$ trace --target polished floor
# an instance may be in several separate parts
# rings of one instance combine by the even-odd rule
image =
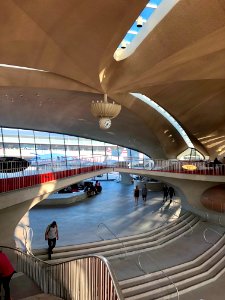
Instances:
[[[149,191],[146,204],[139,197],[139,204],[136,206],[134,202],[133,193],[134,186],[121,184],[115,181],[101,181],[103,189],[101,194],[91,197],[84,201],[71,206],[46,208],[40,207],[33,208],[21,221],[31,226],[33,230],[32,249],[47,248],[47,244],[44,238],[44,234],[46,226],[55,219],[59,227],[59,239],[56,246],[62,246],[87,242],[96,241],[101,239],[110,239],[115,237],[111,232],[115,233],[118,237],[145,232],[167,221],[165,217],[179,215],[180,211],[180,201],[176,196],[171,206],[168,202],[163,205],[161,192],[153,192]],[[175,242],[160,249],[154,250],[148,253],[151,255],[151,262],[149,272],[179,264],[185,261],[190,261],[206,250],[210,246],[203,240],[203,230],[209,226],[220,231],[223,235],[224,229],[214,225],[201,221],[192,233],[187,234]],[[147,262],[145,254],[143,256],[133,255],[124,259],[114,259],[111,263],[118,279],[121,280],[135,276],[143,275],[138,265],[139,260]],[[223,276],[216,282],[185,294],[180,297],[183,300],[197,300],[201,299],[210,300],[220,300],[224,299],[223,289],[221,283],[225,277]],[[210,238],[213,243],[220,237],[213,234]],[[107,225],[110,231],[104,226],[100,226],[100,231],[97,226],[101,223]]]
[[[146,204],[139,197],[139,204],[136,206],[134,202],[133,193],[134,186],[121,184],[115,181],[101,181],[102,188],[102,193],[87,199],[71,206],[59,207],[36,207],[30,210],[29,214],[21,221],[30,226],[33,230],[32,249],[43,248],[47,246],[44,236],[46,226],[54,220],[58,223],[59,233],[59,239],[56,246],[61,246],[77,244],[105,239],[109,239],[114,238],[113,234],[102,225],[98,230],[98,224],[103,223],[114,233],[119,237],[147,231],[165,221],[164,214],[160,214],[159,210],[162,206],[162,193],[149,191]],[[176,204],[164,206],[165,211],[168,210],[172,213],[180,206]]]

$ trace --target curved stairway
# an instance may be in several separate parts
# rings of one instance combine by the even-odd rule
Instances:
[[[97,254],[105,256],[109,259],[113,259],[118,257],[125,256],[147,251],[154,249],[160,248],[168,244],[185,235],[193,229],[198,223],[200,219],[193,214],[187,212],[182,215],[175,221],[165,224],[150,231],[141,234],[118,238],[118,239],[107,240],[83,244],[71,246],[62,247],[58,247],[54,249],[54,253],[52,257],[51,263],[67,260],[71,258],[76,258],[80,256],[93,254]],[[43,260],[47,260],[47,255],[46,250],[41,250],[34,250],[33,253],[34,255]]]
[[[213,282],[218,278],[225,273],[225,260],[224,256],[225,244],[225,235],[223,234],[210,248],[206,248],[199,256],[184,263],[177,264],[171,267],[166,267],[162,270],[155,271],[151,273],[140,276],[140,271],[136,277],[119,281],[120,286],[125,300],[177,299],[176,287],[179,291],[180,296]],[[181,237],[191,237],[191,231],[196,228],[199,223],[207,227],[207,223],[201,223],[200,218],[189,212],[185,212],[177,220],[163,225],[152,230],[138,235],[129,236],[117,239],[107,240],[73,246],[61,247],[56,248],[53,255],[53,260],[48,262],[54,263],[69,260],[72,258],[90,254],[100,254],[105,256],[109,259],[115,259],[128,256],[132,256],[133,254],[140,255],[143,253],[143,258],[153,250],[157,249],[157,253],[160,249],[167,251],[167,246],[173,247],[173,241],[176,248],[177,242]],[[46,250],[37,250],[33,253],[43,260],[47,259]],[[143,264],[147,266],[148,262],[143,260]]]
[[[184,294],[217,280],[221,275],[225,273],[225,259],[224,255],[225,245],[225,235],[223,235],[213,246],[193,260],[185,263],[151,273],[129,279],[119,281],[121,289],[126,300],[140,300],[163,299],[177,299],[177,293],[175,287],[176,285],[180,295]]]

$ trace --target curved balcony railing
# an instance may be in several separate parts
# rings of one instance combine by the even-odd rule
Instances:
[[[17,272],[22,272],[32,279],[40,288],[44,293],[51,294],[66,300],[76,300],[99,299],[122,300],[124,299],[115,275],[107,259],[103,257],[95,255],[84,257],[56,264],[49,264],[40,260],[33,256],[20,251],[16,249],[4,246],[0,246],[0,249],[4,251],[10,258]]]
[[[81,157],[78,159],[71,159],[68,163],[55,161],[43,160],[40,163],[30,162],[26,168],[20,163],[13,161],[0,162],[0,193],[32,186],[50,181],[96,171],[107,168],[111,168],[115,171],[119,170],[122,168],[130,169],[130,173],[135,173],[135,170],[142,170],[144,169],[153,172],[179,173],[193,175],[202,175],[225,176],[225,165],[222,164],[218,165],[213,165],[205,161],[201,162],[169,160],[137,159],[133,157],[119,158],[112,156],[94,156],[90,157]]]

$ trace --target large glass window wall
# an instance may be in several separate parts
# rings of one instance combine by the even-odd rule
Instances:
[[[76,136],[72,136],[60,134],[45,132],[31,130],[4,128],[0,126],[0,157],[16,157],[25,159],[31,163],[29,164],[38,166],[49,165],[56,166],[57,164],[64,165],[69,168],[78,167],[82,165],[82,161],[85,160],[86,164],[96,162],[102,163],[106,161],[110,163],[125,161],[128,162],[134,158],[138,165],[139,160],[143,160],[143,158],[149,159],[148,157],[141,153],[131,149],[112,144]]]

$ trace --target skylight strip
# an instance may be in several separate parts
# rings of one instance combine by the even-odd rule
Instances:
[[[170,11],[180,0],[169,0],[171,1],[164,0],[160,0],[160,3],[150,16],[149,16],[146,21],[145,16],[145,11],[151,9],[149,5],[152,3],[148,3],[146,7],[145,8],[137,18],[143,18],[145,22],[144,23],[143,28],[139,29],[138,34],[134,36],[130,39],[130,43],[129,47],[123,47],[122,52],[121,50],[122,46],[121,48],[122,43],[124,40],[128,40],[127,35],[124,38],[117,49],[114,54],[114,58],[117,62],[118,61],[125,59],[135,52],[135,51],[138,47],[143,41],[153,30],[162,20]],[[135,22],[132,26],[132,30],[135,23],[136,23],[136,19]]]
[[[138,32],[133,30],[129,30],[128,33],[129,34],[138,34]]]
[[[146,8],[153,8],[154,9],[158,7],[156,4],[148,3],[146,6]]]
[[[129,93],[132,95],[149,105],[156,110],[172,124],[179,133],[189,148],[194,148],[194,146],[187,134],[177,121],[164,109],[159,105],[155,102],[146,96],[142,94],[138,93]]]
[[[49,72],[44,70],[38,69],[37,69],[26,67],[12,65],[4,64],[0,64],[0,67],[13,68],[18,69],[29,70],[41,72]]]

